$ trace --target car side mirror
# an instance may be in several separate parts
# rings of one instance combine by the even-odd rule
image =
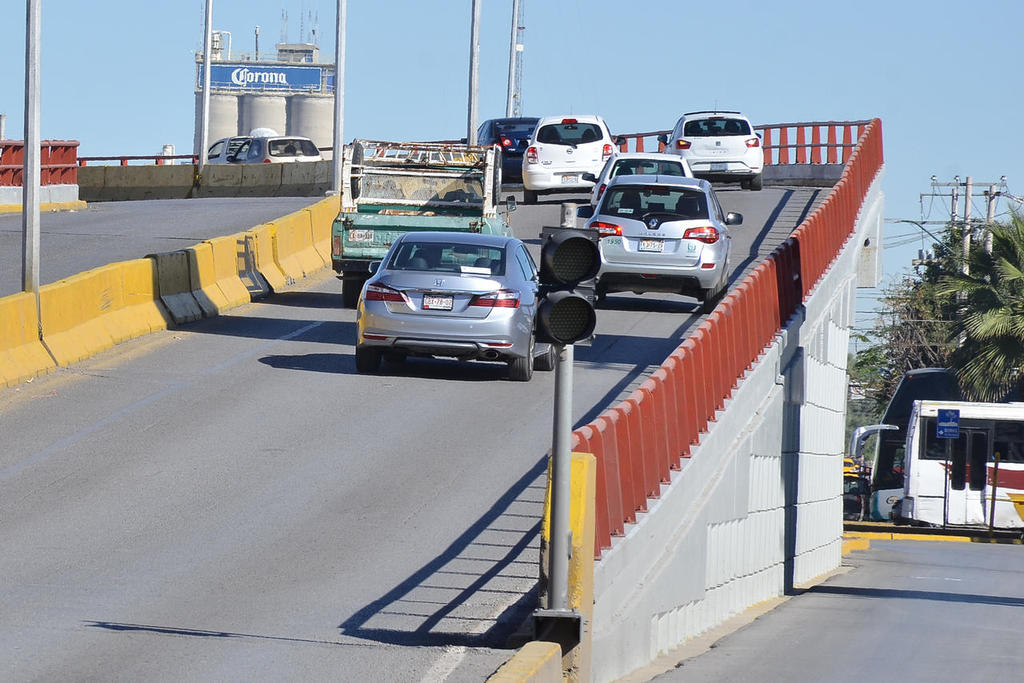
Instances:
[[[515,197],[512,195],[507,195],[505,199],[505,203],[507,211],[512,212],[517,209],[517,203]]]
[[[371,261],[368,265],[367,269],[371,275],[376,273],[379,269],[382,264],[382,261]]]
[[[662,134],[657,137],[658,142],[663,144],[667,144],[668,142],[668,135],[666,134]]]
[[[592,182],[596,182],[597,180],[596,176],[592,173],[588,172],[584,172],[581,176],[582,180]]]
[[[627,142],[625,137],[620,135],[620,136],[615,137],[614,140],[615,145],[620,146],[620,147],[626,144],[626,142]]]
[[[591,218],[594,214],[594,207],[590,205],[585,205],[577,207],[577,217],[587,219]]]
[[[734,212],[730,212],[726,214],[725,223],[727,225],[741,225],[743,222],[743,214]]]

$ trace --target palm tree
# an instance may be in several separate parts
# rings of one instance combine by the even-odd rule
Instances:
[[[1024,380],[1024,218],[1014,213],[1009,223],[992,225],[993,248],[991,255],[977,247],[970,255],[970,275],[946,271],[935,286],[938,294],[959,297],[959,313],[951,327],[950,341],[957,340],[959,345],[951,358],[965,396],[973,400],[999,401]]]

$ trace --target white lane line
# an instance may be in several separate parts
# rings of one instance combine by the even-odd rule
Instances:
[[[912,576],[908,578],[914,579],[925,580],[933,580],[952,581],[959,582],[963,580],[961,578],[949,577],[942,577],[920,576]]]
[[[65,438],[51,444],[42,450],[0,471],[0,482],[6,482],[26,469],[41,462],[51,455],[61,452],[78,441],[112,423],[124,418],[142,408],[171,394],[194,385],[195,381],[188,382],[173,382],[167,387],[135,402],[90,425],[83,428]],[[325,321],[318,321],[276,338],[197,373],[200,378],[223,370],[245,359],[259,354],[280,342],[290,340],[322,325]]]

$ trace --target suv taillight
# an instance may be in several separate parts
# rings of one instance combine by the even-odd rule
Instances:
[[[760,146],[760,139],[755,136],[746,140],[746,146],[749,148],[756,148]]]
[[[507,137],[503,135],[500,139],[501,145],[504,147],[509,147],[513,145],[513,142]]]
[[[620,236],[622,235],[622,228],[620,225],[598,221],[594,221],[590,226],[590,228],[598,231],[599,237]]]
[[[718,241],[720,236],[718,230],[712,226],[704,226],[687,229],[682,238],[696,240],[708,244],[712,244]]]
[[[476,297],[470,302],[469,306],[476,306],[496,308],[518,308],[520,304],[520,296],[518,291],[502,289],[494,292]]]
[[[613,147],[610,143],[606,143],[603,147],[602,158],[603,161],[607,161],[607,160],[613,153]]]
[[[538,151],[536,147],[532,146],[526,150],[525,156],[527,163],[534,164],[538,162]]]
[[[690,149],[691,145],[690,141],[683,139],[678,139],[676,144],[677,149]]]

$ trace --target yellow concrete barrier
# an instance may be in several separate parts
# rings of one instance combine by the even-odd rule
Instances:
[[[331,265],[331,240],[333,223],[340,209],[340,197],[335,195],[327,197],[308,208],[310,214],[313,234],[313,244],[314,248],[326,264]]]
[[[39,339],[38,319],[34,294],[28,293],[20,293],[0,298],[0,385],[11,386],[45,373],[51,372],[56,368],[56,364]]]
[[[173,320],[171,316],[160,300],[158,290],[157,266],[155,260],[149,257],[115,263],[121,270],[123,292],[123,307],[108,314],[115,332],[115,338],[122,340],[134,338],[157,331],[167,329]],[[120,335],[115,330],[121,330]]]
[[[487,679],[488,683],[562,683],[561,657],[560,645],[554,643],[535,641],[525,645],[493,674]]]
[[[231,307],[230,302],[218,285],[214,265],[212,245],[208,242],[202,242],[186,249],[188,257],[190,288],[204,315],[210,317],[216,316],[221,311],[226,310]]]
[[[221,290],[231,308],[251,302],[252,298],[248,287],[241,277],[248,261],[251,260],[246,252],[246,241],[243,233],[231,235],[208,240],[213,252],[214,274],[217,285]]]
[[[324,268],[330,262],[324,260],[313,246],[313,238],[310,213],[304,209],[275,220],[276,234],[276,255],[278,264],[287,276],[296,280],[301,279]]]
[[[155,262],[157,273],[157,289],[160,299],[175,322],[179,324],[194,321],[203,317],[203,311],[192,292],[189,270],[189,254],[185,251],[155,253],[149,256]]]
[[[273,291],[278,291],[295,281],[288,278],[277,261],[275,256],[276,228],[272,223],[258,226],[246,232],[247,237],[252,239],[254,246],[253,256],[255,269],[266,281]]]

